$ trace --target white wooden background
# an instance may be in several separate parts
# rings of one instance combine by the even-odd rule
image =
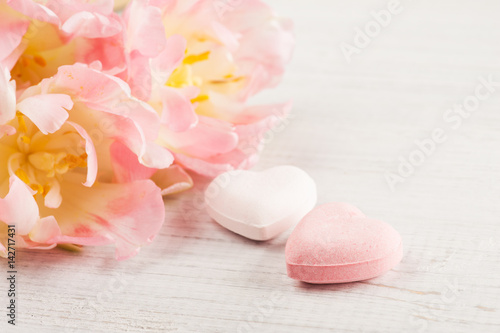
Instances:
[[[389,222],[403,235],[405,256],[397,267],[381,277],[358,283],[316,286],[300,283],[286,277],[284,247],[288,233],[272,241],[261,243],[246,240],[222,228],[209,219],[199,204],[203,181],[198,179],[199,188],[179,196],[166,199],[167,220],[156,241],[131,260],[120,262],[113,260],[113,248],[88,248],[77,254],[57,249],[47,252],[21,252],[18,256],[19,323],[16,331],[6,325],[6,315],[1,315],[0,331],[41,332],[327,332],[500,332],[500,88],[454,131],[442,119],[446,110],[473,94],[479,78],[492,75],[500,82],[500,2],[496,0],[471,1],[459,0],[401,0],[403,10],[348,65],[339,48],[341,42],[352,43],[355,27],[362,27],[371,20],[370,11],[386,8],[388,1],[379,0],[333,1],[274,0],[269,2],[279,13],[294,18],[296,25],[297,47],[294,59],[281,87],[260,97],[259,101],[279,101],[294,97],[294,114],[285,130],[271,137],[257,169],[283,164],[293,164],[305,169],[319,184],[319,202],[346,201],[356,205],[368,215]],[[415,149],[414,141],[427,138],[436,127],[446,129],[447,139],[413,174],[391,191],[384,177],[386,172],[397,172],[400,157],[407,158]],[[0,289],[6,291],[6,281],[1,278]]]

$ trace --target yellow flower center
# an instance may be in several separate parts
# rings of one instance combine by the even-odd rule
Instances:
[[[174,71],[165,85],[176,88],[182,88],[190,86],[194,86],[202,88],[203,82],[202,77],[195,75],[193,69],[193,65],[199,62],[205,61],[209,59],[210,53],[209,51],[199,54],[192,55],[188,55],[183,59],[183,63],[177,68]],[[209,96],[205,94],[200,93],[197,97],[191,100],[192,103],[200,102],[208,100]]]
[[[166,84],[168,86],[176,88],[182,88],[192,86],[200,88],[200,94],[191,100],[192,103],[199,103],[196,111],[200,114],[208,114],[207,107],[200,103],[209,101],[209,92],[213,91],[224,94],[231,94],[236,92],[243,87],[244,80],[244,76],[235,76],[231,73],[223,75],[214,74],[214,77],[204,77],[200,74],[197,74],[197,66],[201,65],[205,65],[204,73],[206,74],[206,67],[212,65],[217,66],[216,60],[211,58],[211,52],[207,51],[196,54],[191,54],[186,49],[186,54],[181,65],[173,71]],[[206,40],[198,38],[197,42],[206,42]],[[227,59],[232,59],[229,55]],[[230,68],[235,66],[226,66]]]
[[[10,125],[18,129],[15,136],[0,138],[0,145],[10,145],[12,153],[7,158],[7,164],[10,175],[15,174],[24,182],[32,188],[37,194],[46,195],[52,187],[61,181],[62,176],[71,170],[79,167],[84,168],[87,166],[87,155],[84,149],[84,143],[80,135],[70,125],[64,125],[60,130],[53,134],[45,135],[38,130],[34,124],[18,112],[16,118]]]
[[[62,39],[59,33],[58,27],[51,24],[33,20],[19,47],[24,51],[11,71],[11,76],[16,82],[19,87],[38,84],[42,79],[50,77],[56,74],[58,67],[75,63],[75,41],[66,44]]]

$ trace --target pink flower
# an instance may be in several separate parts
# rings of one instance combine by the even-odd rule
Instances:
[[[160,133],[159,142],[173,152],[177,163],[198,173],[211,176],[227,170],[252,167],[260,151],[263,134],[274,127],[289,111],[290,103],[256,106],[247,106],[248,99],[264,89],[275,87],[281,79],[292,52],[294,42],[291,21],[275,17],[270,9],[259,0],[236,1],[234,6],[224,5],[224,1],[200,0],[185,2],[170,0],[132,0],[124,15],[126,26],[126,49],[129,55],[128,73],[123,77],[131,86],[134,95],[150,103],[160,113],[162,126]]]
[[[123,28],[122,19],[113,12],[113,0],[92,1],[84,0],[69,1],[65,0],[48,0],[44,1],[24,0],[7,0],[0,3],[0,64],[7,67],[11,72],[11,76],[17,83],[17,89],[23,89],[55,74],[60,66],[73,64],[79,62],[90,64],[95,61],[99,61],[106,72],[115,73],[123,71],[126,65],[126,61],[123,45]]]
[[[136,164],[149,170],[163,169],[174,176],[177,170],[168,168],[174,159],[171,153],[154,143],[159,130],[159,119],[157,113],[147,104],[133,97],[127,84],[121,80],[84,65],[61,66],[56,75],[26,89],[16,98],[15,81],[11,81],[8,69],[0,71],[0,256],[6,256],[6,225],[15,224],[18,237],[18,246],[33,248],[48,248],[60,243],[70,243],[84,245],[100,245],[115,243],[117,259],[125,259],[137,253],[141,245],[151,242],[159,230],[164,220],[164,206],[160,190],[152,181],[140,176],[141,169],[122,168],[111,157],[111,151],[121,151],[126,153],[123,158],[135,159]],[[175,182],[164,186],[176,186]]]

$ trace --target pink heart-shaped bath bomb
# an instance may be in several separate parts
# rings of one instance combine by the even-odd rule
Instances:
[[[286,259],[288,276],[294,279],[310,283],[318,284],[351,282],[369,279],[380,275],[394,267],[402,258],[403,253],[401,235],[388,224],[384,222],[368,218],[358,209],[351,205],[343,203],[327,203],[316,208],[306,215],[293,231],[286,244]]]

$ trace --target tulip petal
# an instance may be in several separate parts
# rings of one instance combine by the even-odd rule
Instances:
[[[61,236],[61,231],[56,220],[53,216],[48,217],[38,220],[34,227],[29,234],[29,237],[31,241],[42,244],[52,244],[56,243],[57,238]]]
[[[183,132],[173,132],[164,127],[161,129],[159,138],[167,147],[171,147],[173,151],[181,151],[187,155],[199,158],[208,158],[212,156],[229,152],[236,148],[238,141],[238,136],[235,132],[233,126],[227,122],[207,117],[199,116],[199,121],[197,125],[191,129]]]
[[[58,73],[51,82],[47,83],[52,91],[69,92],[75,101],[83,103],[89,108],[81,112],[85,112],[84,117],[88,117],[88,113],[92,113],[98,119],[106,119],[109,124],[105,134],[109,137],[121,141],[131,149],[145,166],[153,168],[166,168],[173,162],[173,156],[165,149],[154,144],[160,126],[158,114],[147,104],[131,96],[130,88],[124,81],[89,68],[83,65],[61,66]]]
[[[153,57],[159,54],[164,49],[166,42],[165,30],[163,26],[162,18],[162,14],[159,8],[149,5],[147,1],[138,0],[131,2],[124,14],[124,18],[127,23],[128,39],[127,48],[131,51],[136,50],[146,57]]]
[[[152,85],[153,84],[152,80],[151,71],[144,69],[149,68],[150,64],[150,58],[141,55],[139,51],[134,50],[129,56],[128,71],[128,82],[132,91],[132,95],[144,101],[148,101],[151,99]]]
[[[0,198],[0,220],[9,225],[16,225],[16,233],[20,235],[25,235],[29,233],[39,218],[39,212],[37,204],[33,197],[33,191],[23,182],[15,176],[10,177],[10,189],[5,198]]]
[[[235,127],[235,131],[238,135],[239,140],[238,147],[228,152],[212,156],[208,158],[201,158],[180,153],[175,153],[175,158],[178,163],[191,170],[200,174],[210,177],[214,177],[223,172],[238,169],[249,169],[257,163],[259,154],[262,148],[263,134],[279,125],[282,121],[290,112],[291,102],[282,104],[247,107],[235,117],[231,120],[236,123]]]
[[[87,177],[85,183],[82,185],[89,187],[93,185],[97,177],[98,167],[98,163],[96,150],[91,138],[84,128],[74,122],[68,121],[67,123],[74,127],[75,129],[82,137],[86,142],[85,146],[87,157]]]
[[[16,129],[13,127],[9,125],[0,125],[0,139],[4,136],[8,136],[13,135],[16,133]]]
[[[88,38],[101,38],[110,37],[119,33],[122,29],[122,25],[118,17],[114,17],[114,15],[103,15],[99,13],[83,11],[76,13],[65,21],[61,28],[66,34]]]
[[[114,172],[115,182],[124,183],[151,178],[162,191],[162,195],[167,195],[177,193],[191,188],[193,184],[191,177],[178,165],[173,165],[165,169],[156,169],[148,168],[138,162],[136,155],[131,152],[126,146],[119,142],[116,142],[111,145],[110,150],[112,165]]]
[[[21,100],[17,105],[17,109],[31,120],[40,130],[43,134],[53,133],[61,128],[61,127],[69,117],[67,110],[70,110],[73,106],[73,102],[70,96],[63,94],[46,94],[42,95],[35,95]]]
[[[14,118],[16,113],[16,89],[15,82],[10,80],[10,72],[5,67],[0,70],[0,125],[3,125]]]
[[[138,162],[137,157],[127,146],[120,142],[114,142],[110,148],[110,154],[114,175],[114,181],[120,183],[125,183],[138,180],[149,179],[156,171],[156,169],[146,167]]]
[[[98,60],[102,64],[103,72],[112,75],[117,75],[125,71],[126,67],[126,56],[124,46],[123,35],[119,32],[118,34],[105,38],[95,38],[91,39],[87,38],[82,38],[72,39],[75,43],[75,60],[80,63],[90,64]]]
[[[0,63],[3,63],[14,51],[21,43],[23,36],[27,32],[30,22],[27,20],[16,17],[14,17],[7,12],[1,9],[0,14],[0,32],[1,36],[0,41]]]
[[[174,194],[185,191],[193,187],[193,182],[192,178],[188,175],[184,169],[178,165],[173,165],[168,168],[157,170],[155,174],[151,178],[160,189],[163,196]]]
[[[113,0],[70,0],[72,1],[64,0],[47,0],[47,7],[52,10],[64,21],[65,21],[74,15],[75,13],[84,12],[98,13],[104,15],[108,15],[113,12]]]
[[[100,245],[115,243],[116,249],[116,256],[118,260],[126,259],[136,254],[139,250],[140,246],[151,242],[158,232],[164,222],[165,210],[160,190],[152,181],[148,180],[137,181],[125,184],[116,184],[96,183],[92,188],[82,187],[77,179],[64,182],[62,190],[64,200],[60,208],[56,210],[42,208],[43,215],[52,215],[56,218],[62,235],[53,237],[51,241],[84,245]]]
[[[251,147],[245,150],[235,149],[230,152],[209,158],[196,158],[181,154],[175,154],[175,159],[180,165],[201,175],[208,177],[213,178],[224,172],[225,172],[237,169],[248,169],[252,167],[257,163],[260,150],[260,147]]]
[[[284,119],[289,115],[292,105],[291,101],[286,103],[270,105],[263,105],[247,107],[232,119],[235,124],[235,127],[241,141],[249,140],[260,141],[266,132],[274,129],[280,124],[282,124]]]
[[[163,87],[162,92],[162,101],[163,106],[161,118],[161,122],[171,130],[175,132],[187,131],[197,125],[198,119],[190,99],[195,96],[185,96],[182,90],[168,87]]]
[[[47,22],[52,24],[59,25],[60,21],[58,17],[54,12],[44,5],[32,0],[9,0],[8,3],[9,6],[19,12],[33,19],[40,21]]]
[[[167,39],[165,47],[161,54],[159,54],[156,58],[152,59],[152,68],[153,74],[161,78],[158,81],[160,85],[164,85],[164,84],[170,75],[182,62],[184,58],[187,42],[185,38],[180,35],[172,35]]]
[[[60,185],[58,181],[55,181],[50,184],[50,188],[48,192],[44,195],[44,204],[46,207],[55,209],[60,207],[61,204],[63,199],[61,194],[60,191]]]

